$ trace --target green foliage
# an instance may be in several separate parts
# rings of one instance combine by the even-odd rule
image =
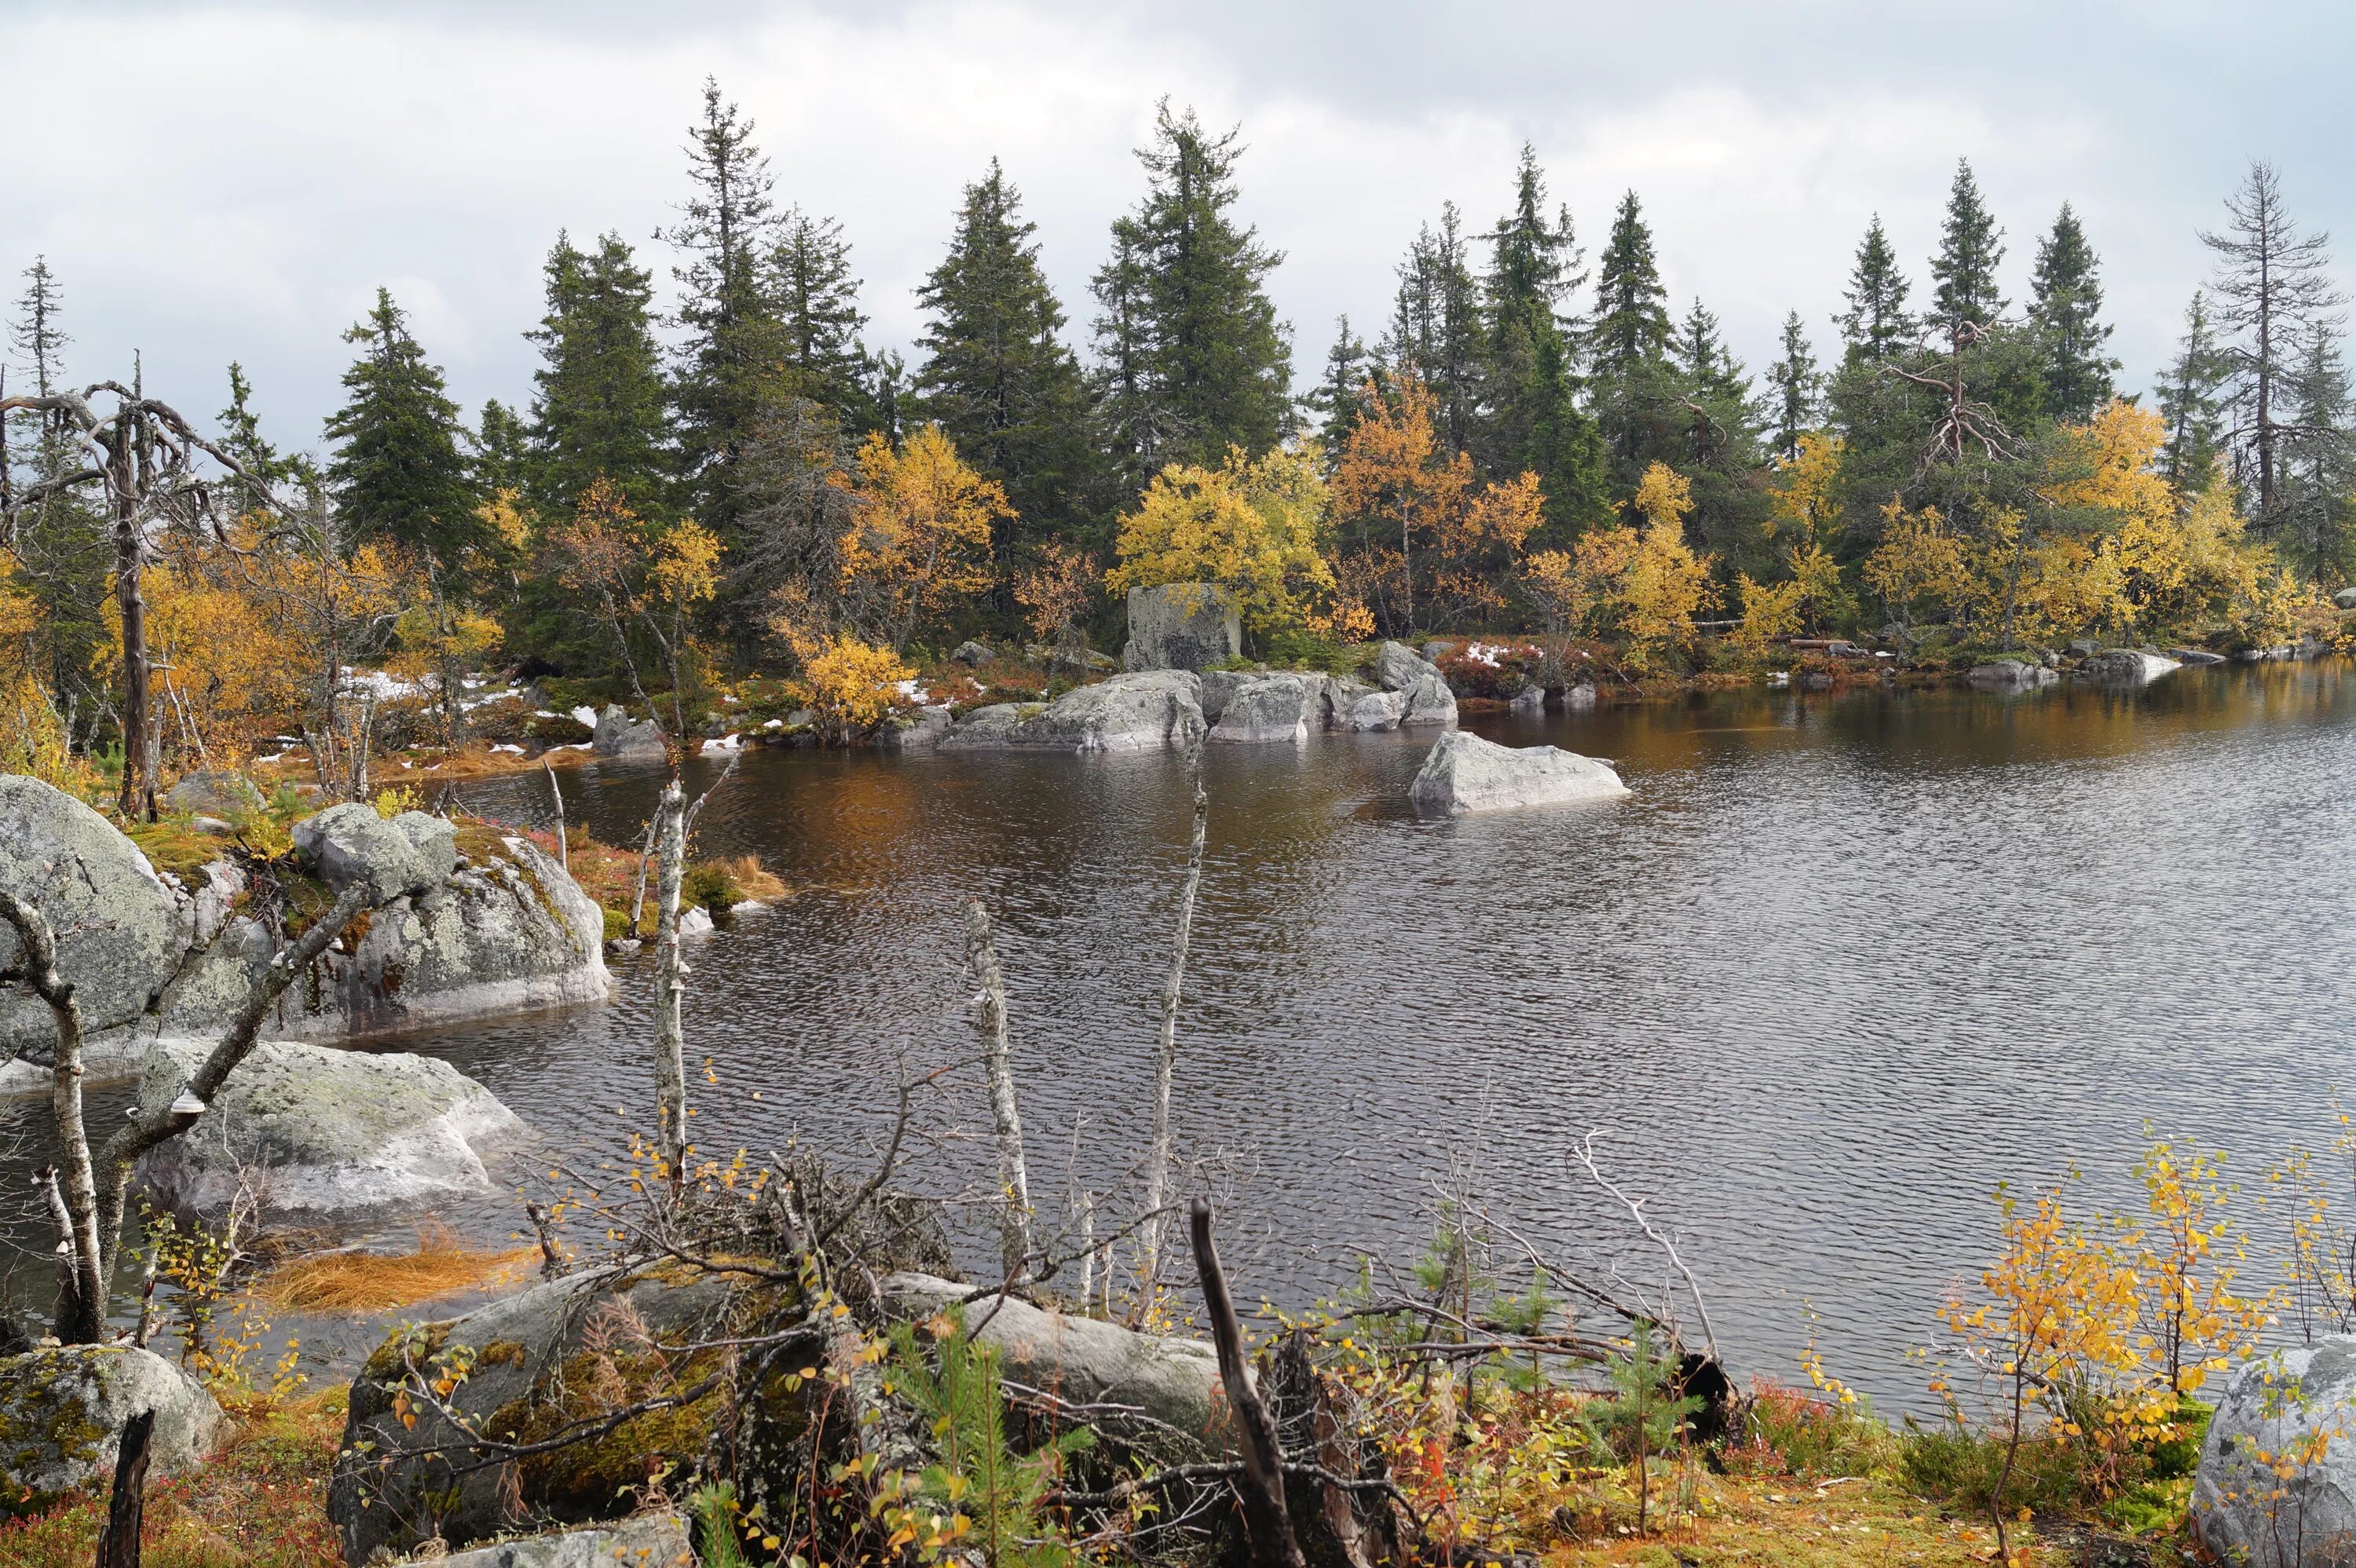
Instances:
[[[525,336],[541,349],[530,427],[531,469],[524,489],[542,510],[553,516],[568,515],[584,491],[601,476],[611,482],[632,508],[643,514],[659,506],[668,481],[666,402],[659,348],[653,333],[651,272],[636,265],[631,249],[617,232],[608,231],[586,252],[561,232],[544,265],[545,312],[539,327]]]
[[[1273,630],[1266,639],[1266,661],[1273,667],[1308,669],[1337,676],[1353,673],[1360,665],[1359,652],[1333,639],[1302,628],[1294,627]]]
[[[343,336],[362,350],[343,379],[348,402],[327,423],[326,432],[337,448],[326,474],[342,510],[362,539],[381,540],[425,551],[450,570],[482,537],[475,511],[477,497],[459,448],[458,407],[447,395],[442,370],[429,362],[389,290],[380,286],[372,310]]]

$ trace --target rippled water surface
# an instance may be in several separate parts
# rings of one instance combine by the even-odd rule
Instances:
[[[1427,738],[1360,735],[1208,753],[1209,846],[1181,1029],[1177,1097],[1184,1142],[1233,1213],[1246,1294],[1302,1296],[1343,1282],[1361,1245],[1405,1261],[1418,1249],[1437,1178],[1469,1168],[1485,1200],[1547,1248],[1615,1253],[1625,1227],[1564,1164],[1568,1146],[1600,1127],[1610,1163],[1681,1236],[1738,1367],[1787,1377],[1810,1325],[1835,1371],[1894,1405],[1919,1403],[1920,1371],[1904,1363],[1952,1281],[1983,1265],[1994,1240],[1989,1189],[2083,1169],[2101,1196],[2120,1196],[2146,1118],[2224,1149],[2249,1179],[2294,1139],[2329,1136],[2332,1087],[2346,1076],[2356,873],[2356,686],[2328,666],[2183,671],[2134,695],[2069,688],[2031,696],[1734,694],[1478,729],[1615,758],[1635,794],[1622,803],[1428,826],[1401,807]],[[706,1146],[769,1147],[794,1135],[848,1151],[873,1131],[895,1075],[968,1055],[958,912],[977,894],[999,919],[1037,1196],[1053,1204],[1068,1179],[1119,1192],[1144,1141],[1158,990],[1188,824],[1183,769],[1176,756],[848,755],[753,753],[702,817],[702,852],[757,851],[799,894],[696,950],[688,1035],[722,1079],[702,1088]],[[644,965],[620,964],[615,1004],[400,1041],[458,1062],[560,1144],[605,1147],[650,1100]],[[634,837],[659,782],[650,773],[592,770],[571,793],[602,837]],[[519,780],[467,792],[485,813],[532,815],[545,786]],[[953,1079],[943,1113],[985,1123],[978,1079]],[[925,1156],[944,1186],[980,1165],[965,1144]]]

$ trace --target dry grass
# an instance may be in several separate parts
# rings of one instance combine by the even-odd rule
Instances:
[[[747,899],[772,901],[787,897],[789,891],[786,883],[764,867],[756,855],[748,853],[717,859],[708,863],[722,870],[732,888]]]
[[[1699,1515],[1641,1541],[1632,1535],[1558,1544],[1545,1559],[1556,1568],[1843,1568],[1851,1564],[1897,1568],[1978,1568],[1993,1556],[1992,1538],[1983,1523],[1944,1518],[1936,1508],[1884,1481],[1863,1480],[1823,1482],[1724,1477],[1710,1479]],[[2030,1536],[2030,1563],[2067,1562],[2068,1558],[2036,1550]]]
[[[540,1256],[535,1249],[492,1251],[468,1247],[444,1225],[430,1223],[419,1230],[416,1250],[404,1255],[353,1251],[301,1257],[273,1271],[257,1285],[257,1292],[280,1309],[354,1314],[390,1310],[468,1290],[515,1283],[527,1276]]]

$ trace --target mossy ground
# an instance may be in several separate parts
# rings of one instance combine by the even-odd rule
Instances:
[[[325,1486],[344,1428],[344,1391],[335,1389],[276,1407],[224,1400],[233,1427],[213,1459],[181,1475],[150,1480],[143,1538],[145,1568],[339,1568],[340,1543],[324,1511]],[[44,1513],[0,1525],[0,1568],[85,1568],[93,1559],[97,1537],[107,1509],[102,1490],[77,1497]]]

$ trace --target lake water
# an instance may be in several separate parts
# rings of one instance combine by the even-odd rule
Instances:
[[[1403,807],[1428,735],[1317,736],[1303,746],[1210,749],[1208,848],[1182,1021],[1176,1100],[1184,1150],[1222,1202],[1241,1295],[1298,1301],[1346,1283],[1362,1246],[1406,1266],[1451,1176],[1542,1247],[1660,1274],[1565,1152],[1597,1128],[1609,1168],[1678,1233],[1736,1371],[1787,1378],[1812,1331],[1834,1371],[1893,1408],[1917,1408],[1938,1302],[1993,1253],[1992,1189],[2084,1171],[2090,1198],[2123,1199],[2146,1119],[2218,1148],[2250,1186],[2294,1139],[2327,1141],[2347,1062],[2356,917],[2356,684],[2334,663],[2180,671],[2139,692],[1735,694],[1472,726],[1503,741],[1548,742],[1617,760],[1634,796],[1600,805],[1424,825]],[[751,753],[701,818],[700,853],[757,852],[798,896],[694,949],[689,1047],[720,1079],[699,1088],[704,1146],[766,1150],[795,1136],[849,1155],[874,1135],[898,1075],[971,1058],[961,963],[961,901],[983,897],[999,923],[1036,1200],[1053,1209],[1074,1181],[1122,1207],[1146,1136],[1158,997],[1189,816],[1177,755],[1125,756]],[[615,1004],[403,1040],[474,1072],[560,1147],[606,1149],[651,1104],[645,961],[620,962]],[[601,837],[634,839],[659,779],[605,767],[567,787]],[[916,1181],[946,1190],[984,1168],[986,1139],[927,1147]],[[930,1119],[987,1129],[980,1077],[966,1068],[947,1080]],[[485,814],[541,814],[545,783],[516,779],[466,791]],[[513,1225],[511,1197],[465,1216],[484,1230]]]

